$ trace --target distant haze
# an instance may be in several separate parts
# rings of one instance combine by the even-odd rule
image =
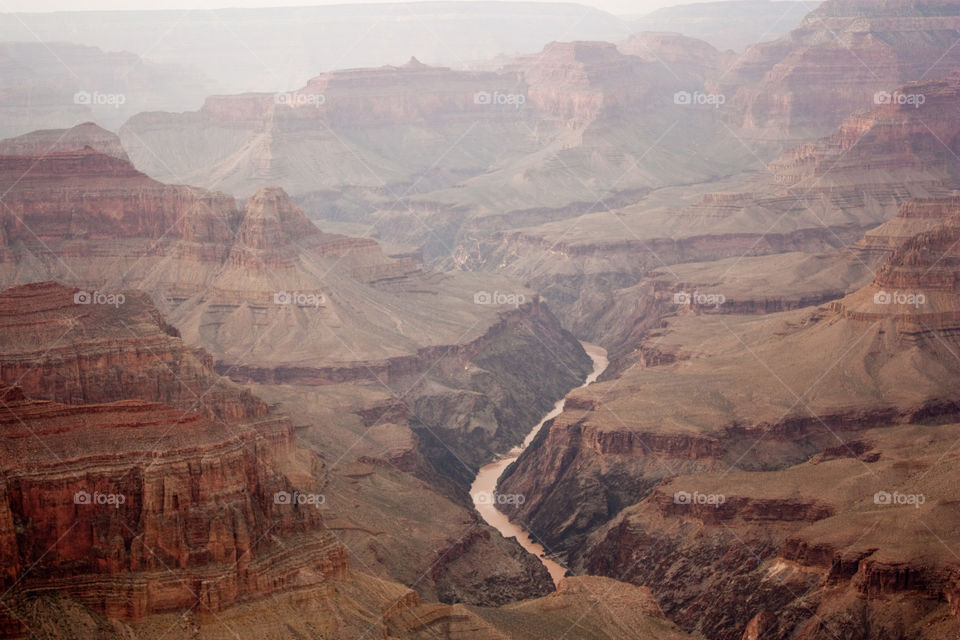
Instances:
[[[346,4],[381,4],[384,0],[353,0],[345,2],[341,0],[160,0],[132,3],[128,0],[87,0],[80,5],[74,0],[8,0],[0,5],[1,12],[30,12],[96,10],[115,10],[194,9],[212,9],[232,7],[242,7],[246,8],[331,5]],[[615,14],[643,14],[663,7],[702,2],[711,2],[720,0],[580,0],[580,4],[591,6]],[[811,9],[818,5],[820,1],[812,1]],[[500,0],[504,2],[510,2],[515,0]]]

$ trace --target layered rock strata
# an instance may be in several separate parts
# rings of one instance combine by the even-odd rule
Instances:
[[[57,592],[109,617],[132,619],[199,606],[212,613],[249,599],[338,579],[347,572],[347,551],[324,527],[320,510],[274,499],[278,494],[324,490],[324,466],[316,457],[295,447],[291,421],[245,391],[217,378],[207,353],[184,347],[143,293],[129,292],[123,304],[106,308],[74,299],[79,290],[50,282],[7,289],[0,294],[0,340],[5,345],[0,363],[3,381],[0,415],[2,483],[3,583],[8,603],[5,625],[17,629],[18,618],[10,608],[42,595]],[[291,477],[308,482],[295,488]]]
[[[500,491],[534,497],[506,510],[550,549],[563,552],[576,571],[620,577],[652,587],[662,607],[687,630],[726,640],[761,636],[814,639],[845,633],[876,635],[903,628],[918,637],[936,637],[960,625],[950,606],[957,568],[953,556],[928,549],[952,537],[953,517],[944,488],[954,482],[946,444],[954,439],[960,401],[952,383],[957,375],[957,224],[952,199],[906,203],[899,222],[882,235],[889,245],[910,227],[914,235],[889,251],[871,283],[822,307],[751,316],[679,305],[663,326],[647,332],[638,357],[607,381],[574,393],[563,412],[506,473]],[[888,597],[898,600],[896,608],[885,608]]]

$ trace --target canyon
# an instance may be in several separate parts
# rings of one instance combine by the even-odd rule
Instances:
[[[0,14],[4,125],[0,162],[0,637],[67,639],[227,638],[480,639],[922,640],[960,635],[956,449],[960,421],[960,6],[947,0],[828,0],[818,5],[739,1],[668,8],[647,16],[616,16],[578,5],[432,3],[155,13],[152,25],[138,12]],[[85,103],[83,91],[125,97],[122,105]],[[14,42],[26,28],[41,43]]]
[[[119,307],[74,302],[78,289],[48,282],[11,287],[0,293],[0,341],[4,346],[2,364],[3,471],[0,544],[3,555],[4,612],[0,619],[5,638],[40,632],[53,637],[150,638],[173,632],[213,637],[238,628],[261,637],[284,637],[270,617],[299,612],[281,627],[360,636],[373,630],[397,637],[432,637],[433,629],[459,625],[496,631],[500,614],[493,608],[424,604],[417,592],[354,567],[341,536],[344,528],[333,485],[333,466],[298,441],[290,418],[212,371],[212,358],[202,350],[185,347],[145,294],[132,291]],[[611,585],[571,578],[554,594],[526,601],[511,625],[516,628],[547,624],[557,629],[584,619],[614,634],[619,622],[597,614],[585,597]],[[632,612],[632,623],[651,627],[664,639],[686,637],[666,621],[647,590],[621,594],[621,607]],[[459,553],[496,557],[496,546],[481,529]],[[326,604],[309,612],[311,600]],[[308,503],[296,496],[320,497]]]
[[[498,505],[525,501],[526,496],[522,494],[499,494],[496,490],[500,479],[509,466],[513,464],[536,437],[546,422],[552,420],[564,410],[566,398],[558,401],[550,411],[527,434],[521,445],[512,449],[504,456],[480,468],[470,487],[470,493],[475,507],[484,520],[507,538],[515,537],[524,549],[533,555],[537,556],[548,570],[553,580],[558,586],[566,574],[567,570],[550,557],[546,549],[532,538],[529,532],[522,527],[510,522],[500,510]],[[584,348],[593,361],[593,369],[579,388],[583,388],[596,381],[609,364],[605,351],[596,345],[583,344]]]
[[[948,544],[953,526],[953,447],[956,425],[957,217],[956,195],[940,195],[902,201],[894,218],[870,230],[862,239],[828,253],[711,259],[703,254],[697,263],[664,266],[634,288],[647,316],[605,381],[568,396],[565,411],[551,422],[500,481],[499,492],[535,497],[502,509],[571,566],[572,573],[602,574],[653,588],[661,607],[687,631],[713,638],[827,638],[852,634],[857,637],[945,637],[955,632],[956,557]],[[829,179],[849,188],[844,174],[857,175],[841,166]],[[843,130],[814,149],[842,146]],[[862,152],[882,164],[867,135]],[[894,115],[881,120],[899,129],[905,124]],[[948,170],[936,186],[955,184]],[[911,143],[923,145],[923,135],[909,135]]]

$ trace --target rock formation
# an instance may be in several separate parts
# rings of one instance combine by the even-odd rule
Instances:
[[[323,526],[320,510],[276,502],[275,494],[324,490],[323,464],[295,446],[291,422],[248,393],[218,379],[205,352],[185,348],[145,296],[131,291],[122,305],[108,308],[75,300],[78,291],[52,282],[10,288],[0,293],[2,360],[2,502],[0,508],[6,609],[3,624],[13,630],[22,622],[12,609],[41,594],[58,593],[110,617],[129,619],[200,606],[213,613],[250,598],[341,578],[347,570],[346,550]],[[285,471],[298,479],[309,469],[310,485],[295,488]]]
[[[667,37],[628,40],[620,49],[606,42],[553,42],[536,54],[511,57],[496,71],[460,71],[420,64],[329,72],[314,78],[301,88],[275,94],[248,94],[210,97],[200,111],[185,113],[144,113],[130,119],[119,132],[135,165],[157,179],[185,181],[246,197],[260,186],[281,185],[313,217],[328,217],[374,225],[383,238],[433,254],[450,255],[461,241],[488,234],[491,229],[561,219],[614,202],[634,202],[651,187],[708,179],[748,166],[754,160],[725,148],[727,134],[717,130],[719,110],[678,102],[677,92],[703,93],[703,78],[721,65],[723,56],[700,42],[696,48]],[[577,176],[591,185],[587,194]]]
[[[804,304],[820,304],[865,284],[885,253],[811,258],[809,254],[828,254],[845,246],[865,242],[896,217],[906,202],[950,199],[959,185],[955,155],[959,75],[903,87],[898,91],[925,95],[926,102],[918,109],[911,105],[877,105],[848,117],[833,135],[786,152],[761,171],[732,177],[718,183],[653,190],[635,205],[577,215],[574,222],[564,220],[496,233],[480,246],[475,264],[505,272],[528,283],[549,298],[571,329],[591,340],[603,339],[612,352],[634,348],[638,334],[657,325],[657,299],[649,284],[654,271],[662,292],[722,291],[731,304],[723,310],[786,310]],[[610,296],[610,282],[619,294]]]
[[[781,39],[749,47],[738,63],[717,81],[720,91],[733,95],[732,104],[745,129],[754,130],[757,136],[791,137],[795,140],[825,135],[851,113],[887,99],[895,89],[907,83],[939,79],[953,72],[960,62],[960,55],[953,46],[960,34],[960,9],[948,3],[923,0],[862,2],[858,0],[829,0],[808,15],[798,27]]]
[[[0,581],[3,635],[118,638],[219,637],[222,624],[234,637],[533,638],[705,637],[711,640],[919,640],[960,634],[960,566],[956,554],[956,443],[960,435],[960,171],[960,9],[945,0],[827,0],[788,35],[736,54],[680,34],[644,32],[608,41],[550,42],[540,52],[447,68],[418,53],[405,64],[320,72],[309,80],[272,79],[298,90],[212,95],[195,111],[151,109],[128,119],[117,137],[95,124],[31,132],[0,142],[0,295]],[[612,360],[599,382],[575,391],[501,478],[502,509],[570,570],[555,590],[544,565],[481,520],[466,491],[478,467],[514,445],[590,367],[575,336],[602,344]]]
[[[0,156],[41,156],[47,154],[77,151],[88,147],[99,153],[121,159],[125,161],[129,160],[116,134],[106,130],[92,122],[87,122],[65,130],[56,129],[33,131],[0,142]]]
[[[573,393],[564,411],[508,471],[500,491],[537,497],[505,511],[525,524],[549,549],[563,550],[576,571],[621,577],[651,587],[665,611],[685,628],[713,638],[768,637],[825,638],[844,633],[882,633],[879,629],[922,629],[924,618],[939,629],[956,629],[960,622],[947,604],[956,588],[957,561],[946,549],[918,555],[912,541],[928,550],[954,526],[944,488],[955,482],[944,444],[954,440],[960,399],[955,393],[957,309],[957,222],[954,198],[906,203],[898,223],[878,235],[889,245],[925,214],[934,222],[913,226],[913,235],[887,251],[873,282],[827,305],[756,315],[673,304],[674,316],[646,332],[641,345],[610,381]],[[892,609],[883,602],[895,594],[901,604]],[[907,458],[918,472],[904,473]]]
[[[0,156],[0,181],[8,190],[4,212],[3,280],[9,283],[57,279],[83,287],[91,296],[110,295],[130,287],[147,291],[189,344],[208,349],[219,372],[239,380],[263,383],[321,385],[360,381],[382,385],[401,396],[410,395],[410,410],[428,424],[442,424],[458,442],[464,436],[438,413],[440,407],[463,403],[454,389],[466,390],[471,403],[486,402],[474,393],[505,395],[517,421],[490,410],[472,440],[474,451],[464,442],[456,446],[462,455],[480,462],[496,446],[517,441],[524,425],[574,382],[589,364],[578,343],[564,332],[536,296],[500,277],[425,273],[409,258],[388,258],[374,240],[321,232],[279,189],[265,188],[250,198],[242,210],[229,196],[188,187],[164,185],[137,172],[127,162],[86,148],[37,156]],[[480,375],[475,367],[501,369],[505,360],[551,361],[561,353],[571,367],[549,381],[536,377],[508,382]],[[426,373],[442,376],[445,393],[424,387]],[[463,420],[463,428],[480,426],[473,418]]]
[[[352,464],[378,463],[371,475],[379,482],[390,476],[402,490],[395,505],[340,506],[351,513],[348,531],[365,530],[395,509],[405,514],[427,494],[437,503],[431,535],[353,540],[349,542],[399,558],[393,563],[370,562],[385,579],[404,579],[430,597],[492,606],[550,590],[547,572],[515,543],[495,535],[465,509],[463,494],[476,465],[521,439],[527,425],[584,375],[590,360],[537,297],[500,277],[426,272],[410,258],[387,258],[374,240],[322,232],[277,188],[263,188],[241,207],[229,196],[190,187],[165,185],[144,176],[123,160],[85,148],[0,157],[5,190],[3,276],[7,284],[57,279],[73,284],[67,304],[44,286],[30,285],[10,292],[0,378],[28,389],[27,398],[94,407],[119,401],[159,403],[168,409],[158,424],[171,421],[169,411],[189,412],[199,424],[263,419],[268,405],[222,380],[213,371],[258,386],[256,393],[270,395],[274,386],[289,385],[336,404],[331,424],[297,412],[298,426],[310,439],[368,411],[368,395],[389,406],[401,436],[386,454],[363,442],[366,434],[344,434],[344,444],[312,448],[310,455],[330,455],[338,467],[335,483],[350,483]],[[325,473],[306,465],[300,452],[295,465],[300,482],[325,482]],[[237,583],[225,606],[256,594],[255,583]],[[367,425],[372,435],[389,426],[376,413]],[[562,368],[549,376],[533,375],[559,360]],[[164,316],[152,309],[148,294]]]

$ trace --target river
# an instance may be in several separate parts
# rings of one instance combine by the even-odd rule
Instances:
[[[545,549],[531,538],[530,534],[521,526],[510,521],[505,514],[498,510],[491,499],[501,476],[506,469],[530,444],[546,422],[556,417],[563,411],[567,399],[561,398],[554,406],[529,432],[521,445],[512,449],[504,456],[482,467],[479,471],[471,487],[470,492],[477,510],[486,522],[497,530],[505,537],[515,537],[523,548],[537,557],[548,570],[555,584],[564,577],[566,570],[558,563],[546,555]],[[588,375],[581,388],[593,383],[606,368],[608,364],[607,353],[602,347],[588,343],[581,343],[593,362],[593,371]]]

